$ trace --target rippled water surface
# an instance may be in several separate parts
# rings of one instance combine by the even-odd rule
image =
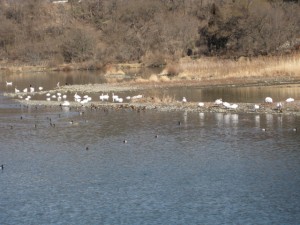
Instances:
[[[300,131],[294,132],[293,127],[300,127],[299,117],[267,114],[223,114],[143,111],[139,113],[131,110],[105,111],[84,110],[21,106],[1,96],[0,101],[0,164],[4,164],[4,169],[0,173],[0,224],[234,224],[300,224]],[[261,128],[267,128],[264,133]]]

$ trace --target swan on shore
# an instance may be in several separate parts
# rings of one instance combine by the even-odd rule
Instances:
[[[108,100],[109,99],[109,95],[107,94],[104,95],[103,92],[100,97],[99,95],[99,97],[101,101]]]
[[[273,103],[273,99],[270,97],[266,97],[265,100],[266,103]]]
[[[254,107],[255,110],[258,110],[260,108],[259,105],[255,104]]]
[[[188,102],[187,101],[186,97],[183,97],[182,102],[184,103]]]
[[[119,99],[118,95],[114,95],[114,93],[112,93],[112,99],[113,103],[115,101],[117,101],[118,97]]]
[[[204,105],[204,103],[203,102],[199,102],[198,105],[198,107],[203,107]]]
[[[214,103],[218,105],[221,105],[223,103],[222,99],[216,99]]]
[[[281,102],[277,103],[276,107],[278,108],[276,109],[282,109],[283,106]]]
[[[143,97],[142,95],[138,95],[131,97],[131,99],[139,99]]]
[[[290,98],[286,99],[286,101],[287,103],[296,101],[293,99],[295,98]]]
[[[12,86],[13,82],[10,82],[6,81],[6,86]]]
[[[68,101],[64,101],[62,104],[62,106],[70,106],[70,102]]]

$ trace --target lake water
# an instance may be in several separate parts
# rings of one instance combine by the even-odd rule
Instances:
[[[261,114],[241,114],[162,112],[149,111],[139,112],[127,110],[109,111],[84,109],[76,110],[67,108],[22,106],[0,95],[0,164],[4,164],[4,169],[0,171],[0,224],[165,224],[300,224],[300,131],[296,132],[292,129],[300,126],[300,118],[296,116]]]

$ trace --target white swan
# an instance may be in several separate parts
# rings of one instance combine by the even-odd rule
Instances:
[[[286,99],[286,101],[287,103],[296,101],[293,99],[295,98],[290,98]]]
[[[114,95],[114,93],[112,93],[112,101],[114,102],[115,101],[119,98],[118,95]]]
[[[230,105],[230,108],[233,109],[237,109],[238,107],[238,105],[237,104],[234,104]]]
[[[273,103],[273,99],[270,97],[266,97],[265,100],[266,103]]]
[[[109,96],[110,95],[106,94],[103,96],[104,100],[109,100]]]
[[[226,102],[221,103],[223,104],[223,106],[227,107],[225,108],[230,108],[231,107],[230,103]]]
[[[139,99],[143,97],[140,93],[139,95],[133,96],[132,99]]]
[[[62,106],[70,106],[70,102],[68,101],[64,101],[62,104]]]
[[[222,99],[217,99],[217,101],[216,99],[214,103],[218,105],[222,104],[223,103]]]
[[[100,97],[99,95],[99,97],[101,101],[108,100],[109,99],[109,95],[107,94],[104,95],[103,92]]]
[[[43,90],[43,87],[39,86],[41,87],[37,88],[41,91]]]
[[[81,96],[77,94],[77,91],[74,96],[75,100],[77,99],[81,99]]]
[[[116,99],[117,102],[122,103],[123,102],[123,98],[120,98]]]
[[[199,102],[198,105],[199,107],[203,107],[204,105],[204,103],[203,102]]]
[[[28,91],[28,89],[26,88],[22,90],[24,91],[22,92],[27,93]]]
[[[15,93],[20,93],[20,89],[19,91],[16,87],[15,89]]]
[[[6,86],[12,86],[13,82],[10,82],[6,81]]]
[[[184,103],[188,102],[187,101],[186,97],[183,97],[182,102]]]
[[[257,110],[261,107],[259,105],[255,104],[254,107],[255,110]]]

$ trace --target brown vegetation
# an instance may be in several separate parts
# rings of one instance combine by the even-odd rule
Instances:
[[[145,1],[141,0],[71,0],[65,4],[53,4],[47,0],[4,1],[0,2],[0,63],[10,63],[15,66],[32,65],[55,67],[64,63],[76,63],[87,69],[97,69],[112,63],[142,63],[147,66],[159,66],[168,64],[168,75],[174,76],[183,73],[179,68],[191,68],[178,63],[181,58],[187,55],[204,63],[203,56],[218,57],[217,61],[208,68],[196,69],[201,70],[218,68],[218,64],[229,65],[226,60],[230,58],[237,59],[241,56],[248,58],[264,55],[278,55],[299,48],[300,26],[300,6],[299,1],[275,0],[242,0],[238,1],[230,0],[221,1],[215,0],[174,0],[170,1],[158,0]],[[187,63],[190,67],[193,63]],[[214,72],[209,72],[214,76]],[[262,63],[266,62],[264,58]]]

